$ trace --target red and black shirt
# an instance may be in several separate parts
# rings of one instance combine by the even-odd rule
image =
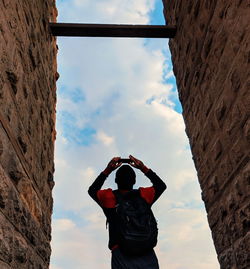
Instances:
[[[94,182],[89,188],[88,192],[91,197],[100,205],[103,210],[106,217],[109,223],[109,248],[112,249],[118,245],[117,238],[117,229],[115,221],[115,217],[116,211],[115,212],[116,203],[116,199],[112,189],[110,188],[103,190],[101,188],[105,181],[108,176],[103,173],[101,173]],[[166,188],[166,184],[150,169],[145,175],[149,178],[153,185],[154,186],[148,187],[140,187],[139,192],[142,198],[144,198],[148,204],[152,205],[160,196]],[[127,190],[119,190],[121,193]]]

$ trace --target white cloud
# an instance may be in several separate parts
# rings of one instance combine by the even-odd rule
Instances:
[[[182,209],[170,209],[165,215],[165,229],[162,228],[162,236],[163,240],[159,242],[159,247],[158,245],[160,262],[163,268],[167,267],[172,269],[189,268],[205,269],[218,268],[218,263],[215,259],[214,255],[214,251],[211,247],[212,241],[210,232],[207,228],[207,222],[202,210],[194,209]]]
[[[95,176],[95,170],[91,167],[87,167],[87,168],[81,171],[80,170],[80,174],[83,178],[87,179],[90,178],[94,178]]]
[[[98,230],[94,230],[92,227],[76,226],[76,224],[73,225],[66,230],[60,230],[61,224],[61,219],[56,222],[54,220],[53,231],[52,252],[52,256],[58,257],[55,262],[52,258],[52,267],[63,269],[68,268],[80,269],[85,268],[95,268],[106,269],[108,257],[101,255],[97,258],[97,253],[104,253],[106,249],[104,244],[100,244],[101,241],[105,240],[105,236],[102,235]],[[63,219],[62,222],[66,222]]]
[[[107,268],[110,263],[110,256],[107,246],[107,234],[103,212],[87,193],[88,188],[98,174],[103,170],[110,159],[114,156],[126,157],[131,154],[141,159],[161,176],[168,186],[167,190],[153,207],[156,216],[159,220],[160,230],[159,243],[157,251],[162,268],[177,269],[218,269],[204,210],[201,205],[200,191],[190,153],[182,116],[173,109],[174,105],[171,100],[173,85],[162,82],[173,75],[166,62],[166,57],[156,44],[145,46],[145,40],[135,39],[73,38],[75,39],[59,39],[59,71],[61,75],[58,86],[58,99],[57,110],[59,116],[57,120],[56,165],[54,196],[54,210],[52,252],[52,269]],[[99,1],[76,0],[58,2],[60,21],[120,23],[146,23],[150,20],[148,14],[153,7],[155,1],[143,0],[138,1],[108,0]],[[96,131],[88,143],[74,143],[67,135],[71,132],[77,132],[73,137],[79,136],[78,131],[90,126]],[[146,186],[152,184],[137,170],[137,186]],[[104,187],[115,187],[113,174],[105,182]],[[62,112],[68,112],[70,125],[65,132],[65,117]],[[77,96],[71,97],[77,88]]]
[[[109,146],[110,145],[114,142],[114,138],[113,136],[109,136],[104,132],[100,130],[97,134],[97,136],[96,134],[98,140],[102,142],[105,146]]]
[[[57,219],[56,221],[55,219],[53,226],[54,224],[54,229],[55,229],[60,232],[63,231],[67,231],[71,229],[75,228],[75,225],[72,220],[68,219]]]
[[[187,184],[191,182],[196,182],[197,178],[196,179],[195,171],[190,170],[192,169],[187,170],[181,169],[180,171],[176,171],[175,182],[174,180],[173,187],[176,189],[174,190],[179,190]]]
[[[125,1],[121,0],[103,0],[99,1],[81,0],[75,0],[73,1],[62,1],[58,2],[59,10],[59,21],[77,22],[92,23],[118,23],[145,24],[149,22],[149,18],[148,13],[152,10],[154,6],[155,0],[136,0],[138,1],[129,0]]]
[[[50,269],[63,269],[53,264],[50,264]]]

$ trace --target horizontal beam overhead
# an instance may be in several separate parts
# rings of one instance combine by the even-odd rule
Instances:
[[[118,37],[141,38],[173,38],[176,33],[176,26],[154,25],[138,25],[116,24],[86,24],[64,23],[50,23],[51,32],[53,36],[61,36],[84,37]]]

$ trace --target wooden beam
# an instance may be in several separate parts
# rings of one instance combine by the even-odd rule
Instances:
[[[176,33],[176,26],[154,25],[137,25],[115,24],[86,24],[64,23],[50,23],[51,32],[53,36],[61,36],[84,37],[118,37],[141,38],[173,38]]]

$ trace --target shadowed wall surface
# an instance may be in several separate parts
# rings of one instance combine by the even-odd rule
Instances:
[[[55,116],[56,88],[56,48],[55,39],[50,36],[48,29],[48,22],[56,20],[56,12],[54,0],[25,0],[21,1],[13,0],[0,0],[0,53],[1,57],[0,66],[0,265],[0,269],[11,268],[48,268],[50,257],[52,198],[51,193],[54,183],[53,179],[54,165]]]
[[[211,1],[204,0],[188,1],[175,0],[169,1],[164,0],[164,11],[166,20],[169,25],[177,25],[177,36],[169,41],[180,100],[183,107],[183,115],[200,184],[202,191],[202,195],[208,215],[208,219],[219,261],[222,269],[245,269],[250,268],[250,218],[249,214],[250,208],[249,204],[250,184],[250,99],[249,88],[250,28],[249,18],[250,10],[248,1],[235,0]]]

